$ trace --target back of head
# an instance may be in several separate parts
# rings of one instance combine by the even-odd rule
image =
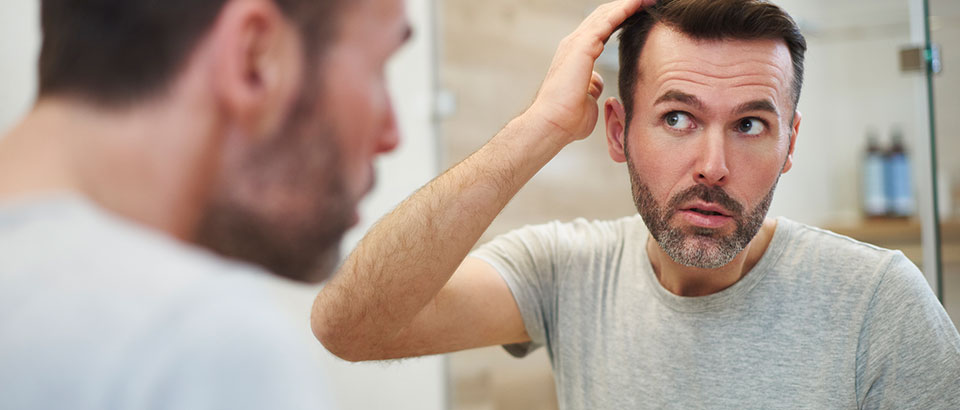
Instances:
[[[663,24],[677,30],[694,39],[701,40],[712,40],[735,39],[739,40],[760,39],[783,39],[790,52],[794,74],[792,87],[794,106],[798,103],[803,77],[803,64],[806,42],[794,20],[782,9],[764,0],[659,0],[655,5],[647,8],[629,18],[621,25],[619,57],[620,61],[619,90],[629,123],[633,110],[633,93],[639,77],[639,58],[648,34],[656,24]]]
[[[43,35],[39,67],[39,94],[41,98],[55,95],[75,97],[104,106],[122,106],[161,92],[185,64],[191,52],[215,22],[219,13],[230,0],[41,0],[41,19]],[[334,34],[334,7],[347,2],[343,0],[262,0],[274,2],[301,31],[308,58]]]

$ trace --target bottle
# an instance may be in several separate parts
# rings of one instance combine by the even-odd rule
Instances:
[[[890,216],[905,217],[913,215],[914,211],[914,198],[910,165],[903,143],[902,131],[896,127],[892,132],[891,139],[891,146],[885,158],[885,189]]]
[[[885,180],[884,173],[885,155],[878,142],[878,136],[876,132],[872,130],[867,132],[867,147],[864,159],[862,165],[862,185],[861,189],[863,212],[868,217],[877,217],[884,216],[888,211],[887,198],[885,192]]]

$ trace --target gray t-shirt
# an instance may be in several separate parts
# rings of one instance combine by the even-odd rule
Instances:
[[[513,292],[532,342],[504,347],[517,357],[545,345],[553,365],[561,409],[606,409],[651,408],[696,409],[960,409],[960,336],[917,268],[899,252],[886,250],[782,218],[762,259],[744,278],[725,290],[704,297],[681,297],[669,292],[657,281],[645,249],[648,233],[639,215],[613,221],[558,223],[523,228],[493,240],[472,254],[495,266]]]
[[[275,300],[283,286],[294,286],[251,266],[232,263],[105,213],[87,201],[77,197],[59,196],[0,203],[0,409],[100,409],[208,409],[326,409],[323,381],[303,333],[308,319],[297,320]]]

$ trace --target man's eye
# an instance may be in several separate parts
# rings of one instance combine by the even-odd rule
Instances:
[[[663,119],[664,122],[668,127],[679,130],[692,128],[693,121],[688,114],[681,112],[675,111],[666,114]]]
[[[765,130],[766,126],[760,119],[756,118],[744,118],[737,123],[736,130],[741,133],[748,135],[758,135],[762,134]]]

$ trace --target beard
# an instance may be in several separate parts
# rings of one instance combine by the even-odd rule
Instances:
[[[656,201],[649,187],[637,173],[628,157],[627,162],[635,205],[649,231],[660,247],[672,260],[681,265],[704,269],[715,269],[730,263],[739,253],[743,251],[760,230],[772,200],[779,177],[759,204],[751,210],[746,210],[742,204],[732,198],[721,188],[698,184],[675,195],[663,206]],[[682,228],[672,225],[670,221],[683,203],[697,199],[722,206],[731,213],[736,226],[732,233],[726,234],[717,229],[697,227]]]
[[[227,257],[257,264],[280,276],[302,282],[320,282],[328,277],[340,259],[339,248],[344,233],[351,227],[356,203],[349,193],[342,174],[339,140],[329,118],[319,118],[317,94],[304,91],[298,98],[292,110],[277,133],[248,146],[227,152],[215,189],[202,214],[196,234],[197,243]],[[303,90],[317,89],[309,84]]]

